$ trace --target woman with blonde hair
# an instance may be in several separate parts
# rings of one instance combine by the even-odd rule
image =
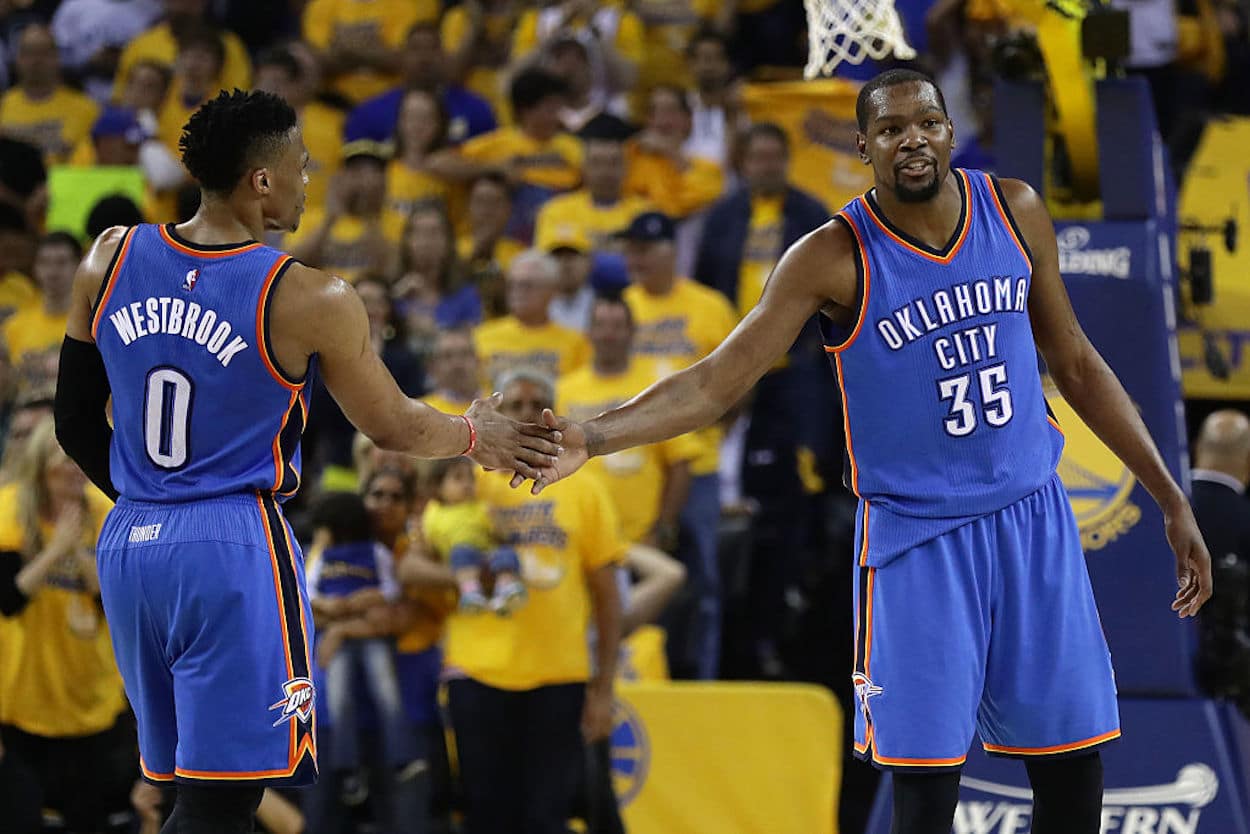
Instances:
[[[19,760],[36,773],[43,794],[30,799],[60,813],[67,833],[105,831],[109,814],[129,808],[128,794],[137,772],[133,730],[99,599],[93,545],[107,511],[108,501],[94,489],[57,443],[50,416],[33,428],[13,481],[0,487],[0,735],[7,755]]]

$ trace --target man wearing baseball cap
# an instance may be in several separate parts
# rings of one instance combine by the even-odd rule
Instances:
[[[594,298],[594,291],[588,284],[592,263],[591,245],[588,237],[582,229],[569,223],[550,229],[546,240],[542,241],[542,248],[555,258],[559,265],[560,277],[556,294],[549,306],[549,316],[553,322],[583,333],[587,330],[589,317]]]
[[[736,324],[736,314],[724,295],[676,274],[675,223],[668,215],[653,211],[640,214],[616,236],[623,241],[627,269],[631,284],[623,293],[637,324],[634,354],[654,360],[660,377],[679,371],[708,355],[727,337]],[[692,483],[680,523],[687,534],[687,546],[678,554],[686,565],[696,608],[690,621],[690,635],[672,635],[669,641],[670,665],[676,677],[715,678],[719,665],[722,598],[717,560],[717,531],[720,513],[718,467],[719,428],[711,427],[693,433],[705,443],[704,453],[691,462]]]

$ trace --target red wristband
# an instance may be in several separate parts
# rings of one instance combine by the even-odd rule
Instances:
[[[471,420],[466,415],[461,415],[461,419],[463,419],[469,431],[469,439],[467,447],[461,454],[461,456],[468,456],[473,452],[476,446],[477,438],[477,432]]]

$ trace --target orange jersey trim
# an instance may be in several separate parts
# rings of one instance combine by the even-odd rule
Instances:
[[[125,234],[105,276],[104,287],[100,297],[99,303],[92,318],[91,327],[92,340],[96,340],[99,326],[104,311],[115,287],[116,281],[123,263],[128,253],[135,231],[137,227],[131,227]]]
[[[140,758],[140,767],[143,774],[146,778],[155,781],[173,781],[175,773],[157,773],[150,770],[146,765],[141,756]]]
[[[294,672],[289,643],[286,637],[288,633],[288,624],[286,618],[284,593],[281,584],[276,548],[266,509],[261,495],[257,493],[256,498],[270,556],[276,597],[282,629],[282,641],[285,655],[287,675],[288,679],[294,677]]]
[[[272,452],[275,469],[275,479],[272,491],[276,492],[280,487],[284,478],[286,465],[281,448],[281,440],[282,434],[296,405],[300,400],[300,392],[293,389],[288,407],[284,412],[278,430],[273,439]]]
[[[858,466],[854,455],[846,390],[845,378],[842,365],[841,353],[833,353],[838,376],[838,383],[841,399],[843,415],[844,433],[846,440],[847,453],[850,465],[851,482],[850,486],[853,493],[858,497]]]
[[[1055,419],[1048,414],[1047,417],[1047,421],[1062,435],[1066,436],[1062,428]]]
[[[835,346],[825,345],[826,353],[838,353],[847,349],[854,343],[859,334],[866,319],[870,293],[870,268],[867,249],[863,242],[861,234],[853,219],[846,212],[839,212],[836,216],[842,219],[847,225],[852,234],[859,256],[859,266],[862,270],[863,287],[860,296],[860,310],[855,324],[849,336],[839,344]]]
[[[1033,267],[1031,259],[1026,248],[1016,232],[1015,226],[998,194],[998,190],[989,174],[982,173],[988,187],[988,191],[1006,230],[1024,258],[1031,271]]]
[[[1037,748],[1023,747],[1011,747],[988,744],[983,744],[983,747],[987,752],[1027,756],[1056,754],[1074,751],[1090,747],[1113,740],[1121,736],[1121,729],[1117,729],[1086,739],[1070,743]]]
[[[227,772],[187,770],[179,768],[175,770],[175,775],[179,777],[200,780],[225,781],[239,781],[269,778],[284,778],[292,776],[298,768],[299,758],[297,758],[294,765],[286,769],[279,769],[263,771],[251,771]]]
[[[871,679],[870,668],[872,642],[873,612],[873,596],[876,568],[868,567],[865,614],[866,620],[864,658],[864,676]]]
[[[279,276],[290,263],[294,262],[294,258],[283,254],[272,265],[264,280],[257,305],[256,318],[256,338],[259,354],[266,369],[276,382],[290,390],[297,391],[302,388],[302,383],[291,380],[280,370],[275,358],[270,355],[266,329],[266,312],[273,285]]]
[[[170,235],[165,225],[161,223],[158,227],[159,233],[166,244],[183,254],[189,255],[198,258],[206,258],[211,259],[232,256],[264,246],[259,242],[253,242],[220,250],[214,249],[191,248],[181,243]]]
[[[966,760],[966,755],[956,757],[940,759],[913,758],[891,757],[881,756],[874,743],[872,756],[874,761],[887,766],[920,767],[949,767],[962,765]]]
[[[964,198],[965,202],[961,227],[955,240],[949,251],[940,255],[918,247],[898,235],[879,217],[866,197],[862,195],[858,198],[870,217],[880,230],[895,242],[909,251],[937,263],[947,264],[957,255],[966,239],[971,225],[974,208],[971,188],[965,172],[961,169],[954,169],[964,184]]]

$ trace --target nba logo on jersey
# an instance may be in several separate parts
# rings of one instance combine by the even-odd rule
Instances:
[[[312,714],[314,701],[314,688],[310,679],[303,677],[299,677],[286,681],[283,685],[285,698],[270,706],[269,710],[282,709],[280,717],[274,722],[273,726],[277,726],[296,717],[304,723],[308,723]]]
[[[188,292],[194,290],[196,283],[197,283],[200,271],[199,268],[193,268],[187,272],[183,282],[182,289]]]

